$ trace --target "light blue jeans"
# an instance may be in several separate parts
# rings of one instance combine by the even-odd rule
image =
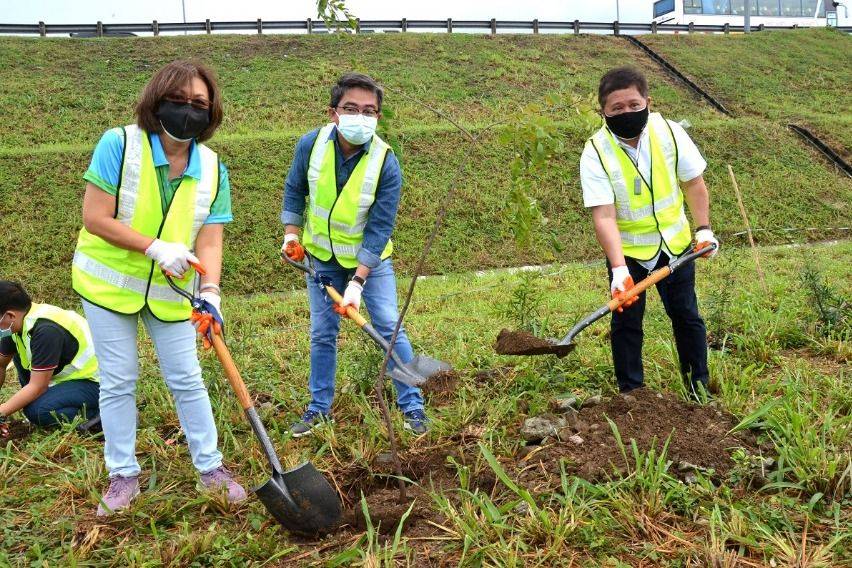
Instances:
[[[333,303],[322,286],[318,285],[311,277],[307,276],[311,316],[311,366],[309,384],[312,399],[308,409],[325,413],[330,412],[335,392],[335,380],[337,357],[337,339],[341,318],[332,308]],[[390,341],[398,318],[396,279],[390,259],[386,259],[369,273],[361,298],[365,304],[373,326],[381,336]],[[342,268],[336,261],[324,262],[314,259],[314,267],[319,274],[329,277],[334,288],[342,294],[355,269]],[[423,398],[420,389],[394,380],[399,408],[404,412],[424,408]],[[400,330],[395,345],[395,350],[404,363],[410,362],[415,356],[403,325]],[[394,368],[391,360],[389,368]]]
[[[141,469],[135,456],[136,438],[136,386],[138,375],[138,354],[137,341],[138,319],[141,318],[154,344],[165,381],[175,400],[179,420],[186,436],[193,463],[200,473],[205,473],[222,466],[222,455],[217,448],[217,432],[208,393],[202,379],[197,353],[195,331],[190,322],[165,323],[156,319],[147,308],[138,314],[124,315],[101,308],[83,300],[83,308],[91,330],[100,373],[100,410],[105,441],[104,450],[105,461],[110,477],[139,475]]]

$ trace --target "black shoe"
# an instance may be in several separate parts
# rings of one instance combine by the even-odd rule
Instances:
[[[76,431],[81,435],[95,435],[103,432],[100,414],[96,414],[95,416],[77,426]]]

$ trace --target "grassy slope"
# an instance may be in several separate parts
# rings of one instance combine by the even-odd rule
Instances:
[[[847,160],[852,159],[852,119],[849,86],[852,82],[852,38],[834,29],[744,35],[738,34],[723,37],[699,34],[671,36],[643,36],[642,40],[722,101],[733,113],[765,116],[780,124],[793,122],[810,126],[831,143]]]
[[[500,484],[492,497],[502,510],[499,523],[482,506],[483,493],[457,493],[458,502],[437,541],[404,541],[395,562],[423,567],[425,546],[453,565],[467,547],[466,565],[566,565],[572,559],[582,565],[638,565],[642,559],[651,565],[733,565],[738,555],[757,565],[792,565],[807,531],[805,552],[815,566],[839,565],[850,558],[852,519],[848,505],[852,464],[848,340],[826,340],[814,331],[814,310],[797,277],[806,266],[817,269],[835,290],[846,289],[852,245],[846,243],[809,248],[764,250],[761,257],[773,293],[768,297],[759,291],[748,251],[729,249],[725,256],[699,266],[699,292],[710,328],[727,331],[727,350],[710,352],[711,373],[721,384],[720,404],[741,417],[779,397],[789,405],[775,408],[766,416],[781,425],[769,429],[786,453],[784,472],[767,476],[789,484],[756,492],[735,483],[687,486],[638,474],[629,479],[580,488],[571,498],[542,496],[559,531],[546,530],[539,520],[514,510],[515,497]],[[383,542],[326,540],[318,544],[291,540],[273,528],[257,500],[228,512],[210,498],[196,496],[192,469],[185,446],[164,443],[178,425],[172,403],[156,371],[150,342],[145,340],[141,362],[139,452],[146,490],[133,513],[106,523],[94,523],[90,515],[105,480],[100,445],[67,431],[36,434],[19,448],[0,450],[0,525],[13,528],[0,532],[0,564],[131,566],[168,564],[233,566],[264,562],[279,555],[299,555],[301,564],[323,565],[348,546],[383,548]],[[403,435],[403,448],[457,447],[456,433],[468,427],[484,427],[483,441],[501,460],[513,454],[519,444],[514,432],[525,416],[541,413],[556,394],[614,393],[605,321],[583,332],[577,352],[565,359],[513,359],[495,355],[490,347],[497,329],[515,323],[494,309],[490,293],[515,287],[518,275],[490,274],[423,280],[409,319],[409,333],[417,349],[453,362],[463,374],[457,395],[448,405],[431,409],[435,430],[422,440]],[[367,463],[387,446],[367,389],[378,361],[375,351],[350,324],[343,327],[334,433],[296,442],[286,440],[286,426],[306,401],[308,314],[304,292],[232,300],[228,309],[232,351],[254,393],[267,393],[284,412],[262,409],[262,415],[288,465],[307,457],[338,475],[354,462]],[[554,336],[602,300],[600,264],[556,267],[535,283]],[[264,479],[265,465],[213,356],[206,354],[203,363],[228,464],[250,484]],[[669,323],[656,294],[651,294],[646,319],[646,381],[653,387],[680,392]],[[490,382],[473,377],[477,369],[502,369]],[[473,476],[488,468],[481,460],[470,464]],[[727,312],[716,309],[727,300]]]
[[[723,119],[672,81],[625,41],[604,37],[509,37],[401,35],[365,37],[234,37],[140,38],[133,40],[76,41],[0,38],[0,202],[16,212],[3,218],[5,230],[19,238],[0,241],[0,275],[26,280],[35,294],[69,300],[68,268],[80,220],[81,177],[96,139],[105,128],[130,121],[133,100],[153,68],[175,57],[194,56],[212,62],[221,78],[227,110],[225,125],[212,143],[231,169],[236,220],[228,229],[225,283],[235,293],[282,290],[296,282],[273,261],[281,231],[278,219],[282,182],[297,135],[321,122],[327,86],[339,70],[348,67],[372,72],[389,86],[388,104],[395,112],[394,127],[401,134],[406,184],[396,235],[398,264],[409,271],[435,215],[438,200],[452,184],[459,186],[459,197],[428,266],[431,273],[596,257],[598,248],[581,202],[576,165],[582,142],[567,130],[569,153],[537,184],[536,194],[565,248],[557,254],[542,240],[522,252],[513,243],[504,210],[510,149],[490,143],[482,155],[474,154],[450,125],[401,93],[442,109],[474,129],[514,116],[518,108],[554,92],[585,94],[594,91],[598,77],[607,67],[628,62],[642,66],[649,75],[656,106],[672,119],[688,119],[693,125],[691,132],[711,163],[707,178],[714,196],[714,224],[723,235],[742,229],[724,166],[731,162],[737,170],[755,227],[848,225],[852,183],[830,171],[782,127],[753,118]],[[27,256],[19,255],[20,242],[28,243]],[[469,163],[462,180],[457,168]]]

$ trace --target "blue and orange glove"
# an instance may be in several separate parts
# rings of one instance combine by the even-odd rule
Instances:
[[[211,349],[213,338],[213,334],[222,335],[224,327],[224,322],[221,313],[221,299],[219,295],[211,292],[203,292],[199,295],[201,299],[199,308],[194,309],[190,319],[197,331],[202,337],[202,341],[204,349]]]

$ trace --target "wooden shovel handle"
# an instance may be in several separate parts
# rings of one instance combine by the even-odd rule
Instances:
[[[653,272],[647,277],[626,291],[618,298],[614,298],[607,303],[610,311],[614,311],[627,300],[640,294],[648,288],[662,280],[670,275],[672,271],[667,265]]]
[[[253,407],[253,403],[251,397],[223,339],[220,334],[212,333],[212,342],[218,358],[233,389],[243,409],[246,410]]]
[[[360,327],[364,327],[367,323],[366,319],[354,308],[348,305],[347,310],[347,316],[351,319]],[[342,297],[333,286],[327,285],[325,289],[334,302],[340,304],[343,299]]]

